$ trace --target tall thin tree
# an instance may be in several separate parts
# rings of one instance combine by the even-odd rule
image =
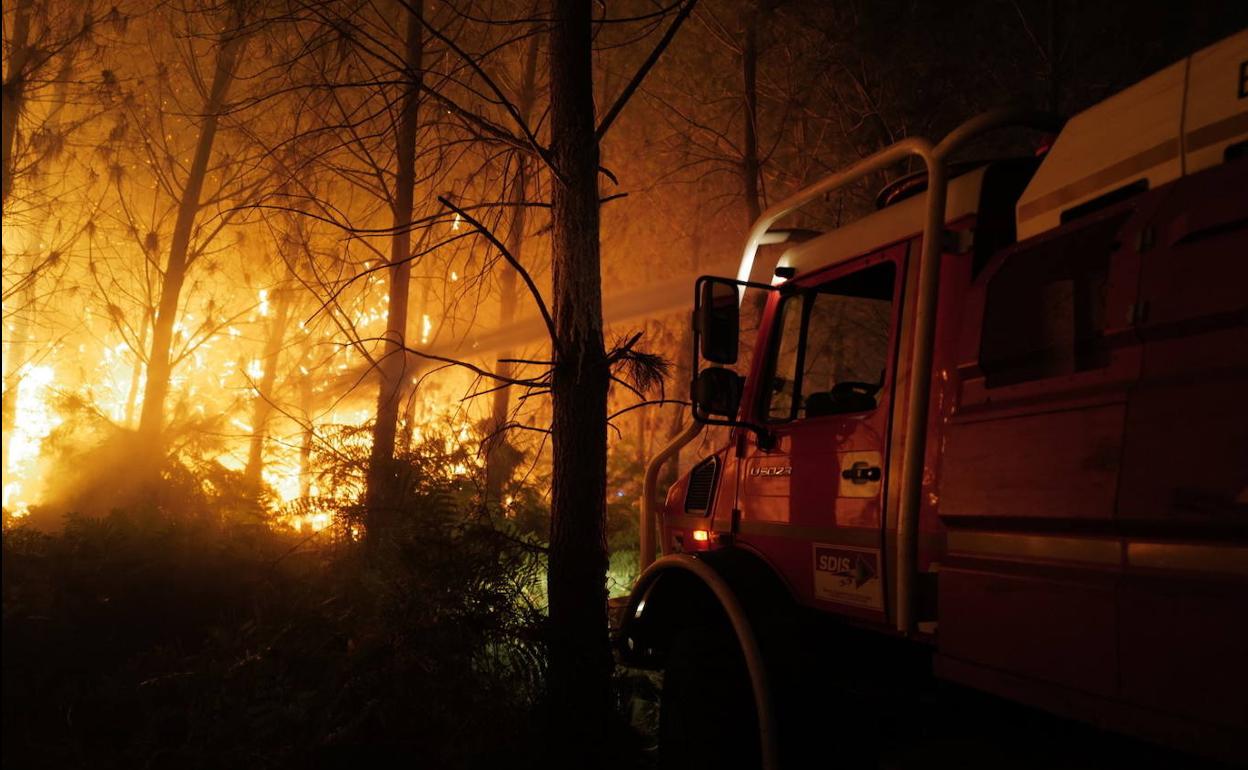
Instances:
[[[503,489],[509,479],[513,455],[507,451],[506,435],[503,429],[509,419],[511,389],[505,382],[493,392],[489,436],[484,450],[486,465],[486,501],[495,503],[501,500]],[[511,207],[507,246],[515,260],[521,261],[525,235],[530,158],[527,154],[516,152],[515,156],[516,168],[509,195]],[[524,67],[516,99],[516,108],[521,120],[528,121],[537,97],[536,71],[539,54],[539,36],[533,35],[529,40],[524,61]],[[499,277],[500,309],[499,328],[506,328],[514,322],[518,297],[517,272],[510,264],[502,265]],[[501,377],[508,378],[512,376],[511,351],[504,351],[499,354],[495,372]]]
[[[693,9],[694,0],[685,3],[661,39],[596,125],[593,80],[593,25],[591,4],[578,0],[553,0],[549,27],[551,215],[553,341],[554,363],[550,380],[552,399],[552,476],[548,595],[551,622],[549,688],[552,716],[559,732],[558,759],[564,767],[597,767],[603,764],[610,715],[612,662],[607,632],[606,579],[608,556],[606,541],[607,403],[612,374],[612,358],[604,349],[600,245],[600,202],[598,186],[600,142]]]
[[[609,678],[612,663],[608,644],[605,576],[608,564],[605,532],[607,399],[611,375],[603,341],[599,236],[598,147],[594,119],[591,4],[578,0],[554,0],[549,45],[550,86],[552,261],[555,364],[552,375],[552,462],[551,533],[548,586],[551,623],[550,696],[561,738],[564,763],[582,762],[595,767],[606,738],[610,699]]]
[[[191,244],[219,125],[246,41],[246,27],[241,0],[235,0],[231,5],[231,18],[218,40],[213,77],[204,101],[194,152],[178,204],[176,217],[163,276],[148,358],[147,375],[140,415],[139,434],[153,450],[161,446],[165,404],[172,371],[172,346],[182,290],[192,258]]]
[[[422,3],[404,4],[406,19],[404,72],[399,118],[395,132],[396,159],[394,189],[391,206],[393,231],[387,276],[389,280],[385,348],[378,366],[380,378],[367,484],[367,500],[369,536],[373,541],[395,511],[398,480],[394,466],[395,443],[405,375],[408,305],[411,276],[411,237],[417,137],[423,73],[424,35]]]

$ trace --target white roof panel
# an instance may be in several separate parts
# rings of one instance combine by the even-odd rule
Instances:
[[[767,260],[756,260],[751,280],[770,283],[775,267],[794,266],[799,274],[848,260],[921,233],[925,218],[926,194],[920,193],[837,229],[790,248],[783,253],[775,265],[767,264]],[[981,167],[956,178],[949,183],[946,207],[946,222],[953,222],[977,211],[985,169]]]

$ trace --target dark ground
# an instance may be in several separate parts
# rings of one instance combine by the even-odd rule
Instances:
[[[542,701],[544,662],[541,614],[524,610],[523,589],[534,574],[532,556],[510,533],[430,514],[396,540],[394,548],[366,568],[352,550],[306,549],[297,538],[254,527],[187,522],[119,513],[105,519],[76,521],[56,536],[10,529],[3,538],[3,767],[21,768],[354,768],[358,767],[507,768],[545,767],[549,740]],[[801,730],[809,740],[788,751],[796,766],[902,770],[1019,768],[1023,770],[1161,770],[1211,767],[1198,759],[1104,733],[974,693],[907,677],[901,687],[877,688],[869,664],[847,677],[824,657],[795,661],[804,675],[787,702],[810,718]],[[615,754],[620,769],[659,767],[654,744],[660,676],[620,680],[647,696],[634,702],[623,698]],[[631,737],[622,724],[631,719],[641,734]]]

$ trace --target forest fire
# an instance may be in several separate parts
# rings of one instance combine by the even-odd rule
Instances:
[[[411,224],[394,223],[394,163],[429,175],[434,156],[393,157],[392,134],[406,128],[378,113],[362,120],[354,144],[329,154],[321,145],[326,129],[311,123],[294,142],[265,119],[276,112],[336,111],[344,120],[394,99],[395,86],[381,82],[351,94],[324,89],[370,55],[363,48],[344,60],[314,56],[299,60],[298,86],[285,97],[271,67],[298,36],[317,27],[266,20],[239,6],[178,11],[142,7],[99,9],[41,0],[6,8],[5,67],[45,67],[39,35],[58,39],[57,61],[73,79],[15,81],[17,69],[6,75],[4,216],[5,414],[4,502],[8,522],[42,506],[51,521],[86,504],[93,515],[153,498],[152,480],[175,471],[220,467],[278,523],[324,528],[332,511],[357,499],[367,487],[368,466],[382,455],[409,452],[435,435],[454,435],[452,477],[468,477],[483,467],[480,422],[518,417],[518,403],[499,411],[498,388],[480,387],[485,397],[462,400],[474,377],[414,352],[391,347],[397,339],[454,353],[498,313],[497,258],[460,210],[445,211],[433,197],[406,203]],[[147,492],[117,488],[114,463],[164,467],[146,482]],[[130,45],[142,37],[165,40],[149,57],[131,55]],[[495,366],[493,349],[477,351],[477,374]],[[355,191],[337,186],[362,174],[377,182]],[[420,246],[401,259],[385,255],[401,242]],[[366,24],[388,26],[387,12],[373,8]],[[469,171],[471,163],[447,166],[444,180]],[[215,36],[216,43],[200,48],[196,35]],[[483,195],[457,181],[458,194]],[[124,444],[125,460],[108,456]],[[215,67],[212,87],[200,78]]]
[[[27,515],[32,500],[37,500],[39,479],[38,462],[42,441],[62,422],[50,406],[54,373],[51,366],[30,366],[22,374],[17,390],[14,423],[11,436],[7,438],[6,456],[4,465],[3,506],[15,519]]]
[[[83,405],[118,429],[125,430],[141,405],[133,399],[143,386],[126,344],[104,345],[95,356],[85,344],[72,349],[69,365],[60,361],[60,368],[82,376],[81,361],[99,357],[91,379],[58,378],[56,350],[47,364],[29,365],[19,373],[12,425],[6,432],[4,475],[4,509],[14,521],[28,515],[30,507],[43,502],[43,487],[51,458],[44,456],[45,443],[59,429],[67,429],[67,418],[57,411],[62,408],[81,409]],[[367,431],[360,432],[374,416],[369,408],[349,406],[349,402],[341,402],[305,421],[286,419],[284,425],[270,425],[265,445],[261,477],[269,493],[267,506],[280,523],[300,529],[322,530],[330,524],[332,507],[347,503],[363,491],[363,484],[336,484],[332,498],[324,494],[304,438],[324,429],[349,430],[359,437],[348,440],[359,451],[368,451]],[[264,362],[258,358],[229,357],[230,345],[216,346],[204,342],[188,359],[184,371],[172,379],[171,400],[185,403],[186,419],[207,426],[209,414],[221,415],[213,429],[216,445],[206,458],[240,474],[246,470],[248,447],[257,431],[249,421],[257,393],[256,384],[265,378]],[[414,399],[400,425],[417,446],[432,436],[441,436],[442,449],[448,456],[473,448],[474,428],[463,416],[463,410],[434,399]],[[302,499],[316,500],[325,510],[292,513],[291,504]],[[352,368],[351,356],[338,354],[328,371],[336,375]],[[468,461],[452,464],[449,474],[463,477],[473,472]],[[311,386],[313,393],[329,393],[336,378],[329,377]],[[75,441],[72,432],[60,440]],[[305,368],[300,372],[305,378],[312,373]],[[267,316],[261,304],[257,315]],[[229,337],[240,336],[234,328]]]
[[[323,530],[331,524],[333,510],[363,493],[363,477],[352,484],[338,476],[330,495],[315,465],[316,447],[305,445],[327,430],[351,433],[346,443],[367,454],[367,426],[374,416],[364,390],[355,390],[348,378],[367,380],[368,367],[350,345],[337,344],[332,327],[315,319],[292,322],[288,306],[276,310],[271,290],[261,288],[251,307],[227,316],[208,305],[203,318],[184,312],[172,328],[175,341],[184,346],[183,359],[170,378],[169,400],[176,425],[213,437],[201,458],[241,475],[247,471],[249,447],[256,439],[256,403],[269,400],[278,417],[266,416],[259,477],[267,491],[265,504],[275,522],[298,529]],[[7,520],[17,522],[45,500],[45,486],[56,461],[52,455],[90,439],[82,435],[85,420],[105,421],[109,430],[135,431],[147,374],[142,353],[124,333],[112,305],[103,314],[87,304],[81,319],[49,345],[30,337],[38,357],[24,351],[14,322],[7,324],[14,355],[32,357],[5,378],[5,399],[13,401],[13,414],[5,422],[4,503]],[[417,392],[408,398],[399,428],[418,445],[431,435],[448,434],[443,450],[449,455],[469,445],[473,433],[463,408]],[[364,338],[381,335],[387,319],[386,298],[364,294],[347,310],[353,332]],[[282,313],[281,323],[293,325],[277,355],[264,351],[266,326],[273,326],[275,312]],[[421,342],[429,343],[436,326],[431,313],[421,314]],[[286,375],[285,391],[275,387],[280,370],[293,366],[297,376]],[[453,476],[465,476],[473,470],[462,461],[449,469]],[[300,395],[304,403],[291,404]]]

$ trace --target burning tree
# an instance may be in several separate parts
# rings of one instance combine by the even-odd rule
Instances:
[[[239,179],[238,160],[221,164],[215,169],[222,183],[205,202],[203,195],[212,164],[219,125],[229,106],[228,100],[254,20],[248,18],[246,5],[240,0],[229,4],[221,18],[206,12],[201,18],[210,28],[217,27],[213,43],[215,54],[207,89],[199,94],[200,104],[193,108],[195,137],[189,166],[180,165],[174,133],[150,133],[150,118],[135,115],[134,128],[145,133],[143,147],[151,154],[148,164],[159,176],[163,190],[175,207],[173,226],[164,260],[148,352],[145,383],[138,429],[141,441],[159,454],[165,417],[165,405],[173,363],[173,345],[183,286],[193,263],[208,250],[211,240],[221,232],[222,222],[206,226],[198,219],[207,202],[222,203],[234,195],[247,195],[253,185]],[[143,238],[160,237],[154,228]],[[227,223],[231,216],[227,211],[221,215]]]

